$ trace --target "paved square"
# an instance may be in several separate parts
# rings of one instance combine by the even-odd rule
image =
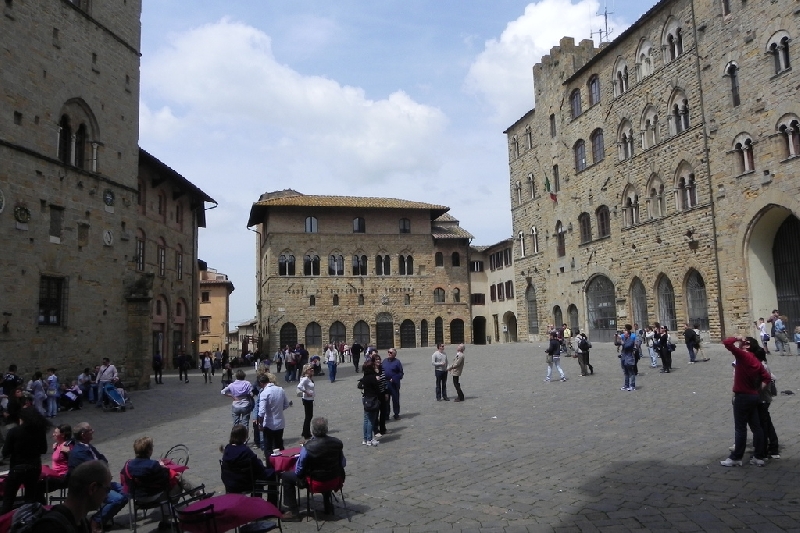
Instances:
[[[523,343],[505,345],[468,346],[462,384],[466,397],[465,403],[435,402],[431,348],[398,350],[405,372],[401,393],[402,420],[388,422],[389,432],[376,448],[361,445],[362,409],[353,366],[344,363],[334,384],[325,377],[317,378],[315,414],[329,417],[331,434],[343,440],[348,463],[345,490],[352,521],[348,522],[340,509],[335,520],[325,523],[322,531],[614,531],[641,530],[697,531],[800,531],[800,395],[778,395],[770,409],[781,444],[781,458],[761,467],[724,468],[719,465],[734,440],[731,407],[731,356],[720,344],[704,348],[711,361],[688,366],[685,348],[679,343],[674,358],[674,373],[662,375],[641,360],[636,392],[619,391],[623,380],[614,345],[596,343],[591,355],[595,376],[579,377],[577,360],[562,358],[569,380],[545,383],[544,345]],[[219,446],[226,443],[231,424],[230,402],[220,395],[219,373],[209,385],[195,372],[187,385],[171,375],[152,390],[132,393],[135,409],[125,413],[103,413],[92,407],[58,416],[56,422],[91,421],[96,429],[96,446],[109,457],[114,475],[133,454],[132,442],[146,433],[155,439],[156,456],[175,443],[184,443],[191,449],[190,474],[218,492],[223,490],[219,475]],[[771,356],[769,362],[778,379],[778,389],[799,392],[800,357]],[[299,440],[303,412],[291,383],[286,391],[296,404],[287,411],[287,447]],[[314,521],[284,524],[285,531],[314,531]],[[141,531],[155,531],[155,524],[149,517]],[[128,525],[126,510],[118,515],[117,524]],[[451,360],[456,347],[447,346]],[[448,381],[450,399],[456,395]]]

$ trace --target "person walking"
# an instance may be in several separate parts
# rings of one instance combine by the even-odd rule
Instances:
[[[463,402],[465,398],[460,385],[460,377],[462,373],[464,365],[464,356],[465,346],[463,343],[458,345],[454,362],[448,369],[452,374],[453,385],[457,393],[457,397],[453,402]]]
[[[747,337],[728,337],[723,340],[723,345],[735,356],[733,387],[733,407],[735,438],[734,448],[727,459],[719,462],[724,467],[741,466],[746,446],[747,430],[748,424],[753,435],[754,455],[749,462],[756,466],[764,466],[766,455],[764,436],[759,417],[758,410],[760,402],[760,390],[768,385],[771,379],[770,373],[749,349],[751,342]]]
[[[114,382],[118,375],[116,367],[111,363],[109,358],[106,357],[102,359],[102,363],[99,370],[96,378],[98,393],[97,406],[98,408],[102,407],[105,402],[105,385]]]
[[[351,353],[352,361],[354,366],[355,372],[359,372],[359,363],[361,355],[363,348],[361,344],[356,341],[352,345],[350,349]]]
[[[211,353],[207,351],[203,354],[200,364],[202,373],[203,373],[205,383],[209,383],[213,380],[209,375],[210,372],[213,372],[213,361],[211,357]]]
[[[158,351],[153,355],[152,366],[154,376],[155,384],[163,384],[163,357]]]
[[[324,354],[328,369],[329,379],[331,383],[335,382],[337,370],[337,368],[339,361],[339,353],[334,344],[329,344]]]
[[[447,396],[446,389],[447,367],[448,365],[447,356],[445,352],[445,345],[442,343],[437,345],[437,351],[432,354],[432,362],[435,372],[436,386],[435,391],[436,397],[436,401],[450,401]]]
[[[380,408],[380,385],[371,359],[366,357],[362,366],[363,375],[358,384],[358,388],[362,390],[362,401],[364,414],[363,419],[363,436],[362,445],[374,446],[378,446],[379,442],[376,437],[378,426],[378,412]]]
[[[575,339],[576,343],[576,350],[578,357],[578,361],[581,371],[581,376],[587,376],[587,368],[589,373],[593,374],[593,368],[591,364],[589,364],[589,352],[591,345],[585,333],[576,329],[576,335]]]
[[[304,419],[301,436],[306,440],[311,438],[310,424],[313,417],[315,393],[315,385],[313,380],[314,370],[312,365],[308,364],[302,368],[302,376],[297,386],[297,391],[302,392],[302,401],[304,409]]]
[[[250,414],[253,409],[252,386],[246,379],[246,375],[244,371],[240,369],[235,372],[236,380],[222,389],[220,394],[232,397],[232,413],[233,425],[242,425],[249,429],[250,419]]]
[[[686,347],[688,352],[689,358],[689,364],[695,364],[696,360],[696,350],[698,343],[698,337],[696,333],[687,321],[684,325],[684,330],[683,335]]]
[[[553,330],[550,334],[549,346],[544,352],[548,355],[546,360],[548,365],[546,377],[543,382],[551,382],[552,371],[554,366],[561,376],[561,381],[563,382],[567,380],[566,376],[560,365],[561,343],[558,332]]]
[[[188,358],[184,352],[181,349],[177,358],[177,363],[179,371],[179,381],[184,380],[186,384],[189,382],[188,373]]]
[[[399,359],[397,359],[397,350],[391,347],[387,352],[387,357],[383,362],[383,369],[387,379],[388,391],[391,398],[391,404],[393,412],[393,418],[396,420],[400,419],[400,393],[401,381],[404,375],[403,366]]]
[[[273,361],[275,362],[276,366],[276,374],[280,374],[283,362],[284,356],[284,351],[279,348],[273,357]],[[288,345],[287,348],[288,350]]]

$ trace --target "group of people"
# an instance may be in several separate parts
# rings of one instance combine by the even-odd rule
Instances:
[[[392,412],[394,420],[400,420],[400,394],[401,382],[404,376],[403,365],[397,357],[397,351],[393,348],[388,349],[386,359],[383,361],[376,348],[368,347],[365,353],[363,364],[361,368],[362,376],[359,380],[357,386],[362,392],[362,403],[364,412],[363,421],[363,436],[362,445],[373,446],[378,446],[380,438],[387,432],[386,423]]]
[[[434,368],[436,383],[435,391],[436,401],[450,401],[447,392],[447,374],[451,372],[453,385],[456,391],[457,395],[455,402],[462,402],[466,399],[460,385],[460,379],[464,366],[464,358],[465,344],[458,344],[455,359],[452,364],[448,364],[448,359],[445,350],[445,344],[439,343],[436,350],[432,355],[432,365]]]
[[[548,325],[549,337],[548,347],[545,349],[547,370],[544,382],[552,381],[554,368],[559,374],[561,382],[567,381],[567,376],[560,364],[561,354],[578,359],[581,377],[594,374],[594,369],[589,360],[591,345],[586,334],[577,329],[573,332],[565,322],[560,328],[552,324]]]
[[[786,315],[781,315],[777,309],[774,309],[771,314],[768,320],[765,321],[763,317],[759,318],[755,325],[758,330],[758,334],[763,348],[766,354],[770,354],[769,343],[770,338],[775,340],[775,351],[782,356],[787,355],[792,355],[791,344],[788,334],[788,319]],[[800,326],[796,326],[794,331],[793,340],[797,347],[797,354],[800,355]],[[770,332],[767,334],[767,324],[770,324]]]

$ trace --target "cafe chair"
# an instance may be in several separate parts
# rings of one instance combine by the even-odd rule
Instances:
[[[45,486],[44,491],[49,505],[53,505],[57,503],[62,503],[66,500],[67,492],[66,474],[58,477],[48,476],[44,478],[44,484]]]
[[[239,493],[262,498],[267,494],[267,500],[277,506],[281,500],[281,483],[277,478],[273,479],[257,479],[249,462],[240,464],[231,463],[220,460],[221,478],[224,484],[226,479],[235,478],[244,480],[242,484],[236,486],[225,484],[225,488],[226,493]]]
[[[351,521],[343,491],[343,486],[345,479],[343,475],[330,480],[322,481],[314,479],[311,477],[305,477],[306,489],[307,519],[309,521],[312,508],[311,503],[314,494],[319,494],[330,491],[332,500],[339,500],[336,496],[336,491],[340,494],[348,521]],[[317,530],[318,532],[321,526],[318,519],[316,507],[314,507],[313,512]]]
[[[174,530],[174,516],[172,511],[172,507],[175,500],[170,497],[168,491],[164,490],[150,495],[141,495],[144,486],[138,482],[137,478],[127,478],[127,488],[129,497],[128,504],[130,530],[135,533],[137,530],[137,523],[139,515],[139,511],[142,511],[142,519],[146,518],[148,510],[161,509],[162,520],[169,521],[170,525],[170,531]],[[136,496],[137,491],[140,495]]]
[[[199,533],[219,533],[214,512],[214,505],[211,504],[207,506],[193,511],[187,511],[179,509],[176,510],[180,531],[189,531],[184,526],[191,526],[191,531]]]
[[[162,459],[168,459],[177,465],[188,466],[189,458],[189,451],[187,446],[183,444],[177,444],[168,450],[162,457]]]

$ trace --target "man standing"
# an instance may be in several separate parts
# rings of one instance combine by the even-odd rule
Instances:
[[[632,333],[632,326],[629,324],[625,324],[625,328],[621,336],[621,350],[620,355],[621,365],[624,376],[624,383],[620,390],[627,391],[636,391],[635,352],[636,335]]]
[[[685,328],[683,333],[685,344],[687,348],[689,356],[689,364],[694,364],[696,361],[696,354],[695,350],[697,345],[697,335],[693,328],[691,328],[688,322],[685,322],[684,327]]]
[[[117,377],[117,370],[114,365],[111,364],[109,358],[106,357],[102,359],[102,365],[101,365],[97,375],[96,380],[98,387],[98,397],[97,406],[98,408],[103,406],[105,399],[105,390],[104,386],[108,383],[112,383]]]
[[[448,363],[444,344],[437,344],[437,351],[432,354],[432,364],[435,370],[436,386],[435,392],[437,401],[449,401],[446,391],[446,383]]]
[[[152,367],[154,375],[155,384],[163,384],[163,359],[162,355],[157,351],[153,356]]]
[[[98,460],[108,465],[106,457],[90,444],[93,439],[93,430],[88,422],[83,422],[76,425],[74,429],[75,443],[69,455],[68,465],[69,469],[68,477],[72,475],[80,465],[90,461]],[[122,486],[118,483],[109,481],[108,492],[103,501],[102,506],[92,519],[95,523],[92,531],[101,530],[105,527],[110,528],[113,523],[114,516],[127,505],[128,498],[123,492]]]
[[[188,383],[188,358],[182,349],[180,350],[177,359],[177,363],[179,371],[179,381],[185,378],[185,383]]]
[[[338,362],[339,357],[339,353],[334,344],[332,343],[328,345],[324,355],[327,366],[328,367],[329,379],[331,383],[335,382]]]
[[[294,471],[285,472],[281,475],[284,488],[283,493],[284,504],[290,509],[283,514],[283,520],[296,521],[299,517],[299,510],[296,494],[296,486],[305,486],[305,478],[310,477],[317,481],[329,481],[339,477],[344,478],[346,461],[343,451],[342,441],[337,438],[328,436],[328,422],[326,418],[318,417],[311,421],[312,438],[304,443],[300,453]],[[331,492],[323,492],[324,513],[331,516],[334,512]]]
[[[453,402],[463,402],[465,398],[460,385],[460,376],[462,372],[464,364],[464,356],[465,346],[463,343],[458,346],[454,363],[447,369],[452,372],[453,384],[457,392],[458,397]]]
[[[363,350],[363,347],[356,340],[351,347],[351,352],[352,360],[356,373],[359,369],[359,363],[361,354]]]
[[[402,363],[396,357],[397,353],[395,347],[388,350],[386,359],[382,363],[382,367],[386,377],[394,416],[392,417],[396,420],[400,419],[400,404],[399,400],[401,381],[404,375]]]
[[[269,454],[275,449],[284,450],[283,436],[285,427],[285,417],[283,411],[291,405],[284,392],[283,388],[276,386],[276,376],[270,373],[259,375],[258,382],[262,387],[258,402],[256,419],[262,429],[265,454]]]

